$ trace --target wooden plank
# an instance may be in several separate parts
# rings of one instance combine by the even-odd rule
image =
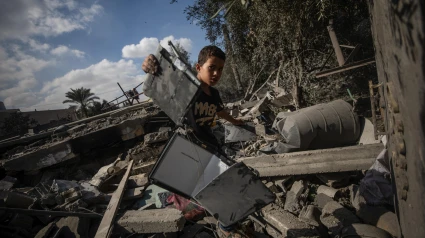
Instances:
[[[122,179],[116,191],[114,192],[106,210],[103,218],[96,233],[95,238],[106,238],[110,236],[111,234],[114,221],[117,212],[124,193],[125,187],[131,171],[133,164],[133,159],[128,165],[127,170]]]
[[[327,70],[322,71],[316,74],[316,78],[324,77],[327,76],[338,73],[353,69],[361,67],[366,65],[371,64],[375,62],[375,57],[359,61],[339,67]]]
[[[345,60],[340,47],[336,34],[334,30],[333,23],[333,19],[329,20],[329,24],[327,28],[329,33],[334,50],[336,55],[339,66],[345,65],[344,64]]]

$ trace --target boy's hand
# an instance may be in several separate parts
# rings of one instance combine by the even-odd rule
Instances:
[[[155,74],[159,72],[159,70],[160,66],[158,61],[154,55],[150,54],[151,55],[147,56],[143,62],[142,66],[142,70],[146,73]]]

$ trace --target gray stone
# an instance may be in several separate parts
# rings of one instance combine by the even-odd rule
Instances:
[[[318,227],[320,223],[320,217],[321,213],[319,209],[316,207],[312,205],[308,205],[303,207],[299,215],[299,219],[304,222],[308,224],[313,226]]]
[[[335,201],[331,201],[326,204],[323,209],[320,218],[321,222],[331,231],[333,235],[337,235],[340,231],[341,227],[348,226],[354,223],[359,223],[360,221],[352,212],[342,206],[342,205]]]
[[[300,181],[295,181],[292,186],[290,191],[294,192],[297,198],[298,197],[304,192],[304,191],[307,187],[307,184],[302,180],[298,180]]]
[[[257,124],[256,126],[255,124],[255,130],[257,135],[260,136],[265,136],[266,134],[266,129],[265,125],[261,124]]]
[[[169,138],[169,132],[167,131],[161,131],[163,132],[158,132],[147,134],[145,135],[144,140],[145,144],[150,144],[167,141]]]
[[[341,231],[341,236],[339,237],[354,237],[371,238],[369,237],[378,238],[393,238],[390,234],[383,230],[373,226],[365,224],[353,224],[343,228]]]
[[[143,210],[140,211],[136,210],[127,210],[122,216],[118,218],[117,223],[122,228],[126,231],[130,233],[146,234],[151,233],[176,232],[182,230],[185,223],[185,219],[179,210],[171,208],[169,209],[165,209]]]
[[[315,228],[303,222],[299,221],[297,217],[296,217],[290,213],[283,210],[279,207],[274,207],[270,205],[262,209],[264,216],[265,220],[280,232],[283,237],[317,237],[318,234]]]

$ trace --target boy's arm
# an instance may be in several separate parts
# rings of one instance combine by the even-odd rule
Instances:
[[[232,116],[228,114],[225,110],[220,110],[222,111],[217,112],[217,115],[222,118],[228,121],[234,125],[242,125],[245,123],[242,120],[233,118]]]

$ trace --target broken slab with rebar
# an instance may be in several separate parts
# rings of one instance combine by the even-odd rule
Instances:
[[[243,162],[248,166],[258,171],[260,177],[282,176],[291,175],[311,174],[322,173],[339,172],[365,170],[369,169],[374,162],[375,159],[383,149],[383,144],[372,144],[370,145],[365,145],[319,150],[307,151],[273,155],[267,155],[255,157],[240,158],[236,161]]]

